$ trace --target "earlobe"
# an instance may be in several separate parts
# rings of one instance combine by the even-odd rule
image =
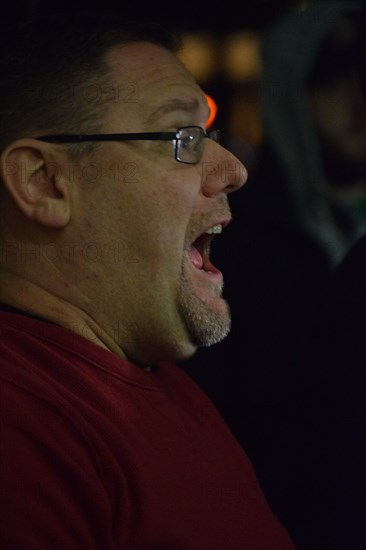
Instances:
[[[1,178],[4,185],[19,209],[26,217],[44,226],[55,229],[64,227],[70,220],[70,200],[68,183],[62,173],[61,165],[54,162],[49,151],[49,145],[32,139],[23,139],[13,143],[4,150],[1,156]]]

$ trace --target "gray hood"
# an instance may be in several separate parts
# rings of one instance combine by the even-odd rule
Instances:
[[[347,13],[361,10],[361,3],[349,1],[324,1],[312,4],[302,11],[292,11],[277,21],[264,37],[262,43],[262,56],[263,70],[260,86],[262,117],[264,135],[285,175],[291,202],[296,212],[296,219],[303,229],[322,246],[332,265],[337,264],[343,257],[353,240],[359,237],[366,229],[365,219],[341,203],[325,180],[319,144],[313,124],[305,91],[306,80],[309,76],[322,40],[333,22]],[[352,238],[346,237],[335,222],[335,209],[343,210],[343,215],[349,216],[354,227]]]

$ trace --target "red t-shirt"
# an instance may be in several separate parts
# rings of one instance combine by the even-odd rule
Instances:
[[[52,324],[19,314],[1,311],[0,318],[1,431],[0,435],[1,547],[7,550],[246,550],[286,550],[295,548],[288,535],[271,511],[261,490],[250,462],[207,397],[177,365],[160,364],[151,372],[147,372],[72,332]]]

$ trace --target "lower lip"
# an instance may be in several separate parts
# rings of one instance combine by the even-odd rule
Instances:
[[[215,284],[221,284],[222,286],[223,280],[223,276],[220,270],[218,270],[215,266],[211,265],[209,271],[205,271],[205,270],[201,268],[197,268],[191,261],[188,255],[189,254],[186,254],[188,262],[192,269],[198,274],[207,280]]]

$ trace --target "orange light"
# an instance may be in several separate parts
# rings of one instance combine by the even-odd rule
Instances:
[[[209,128],[213,123],[216,117],[217,111],[217,105],[213,98],[211,97],[207,94],[205,94],[210,111],[209,117],[206,123],[206,128]]]

